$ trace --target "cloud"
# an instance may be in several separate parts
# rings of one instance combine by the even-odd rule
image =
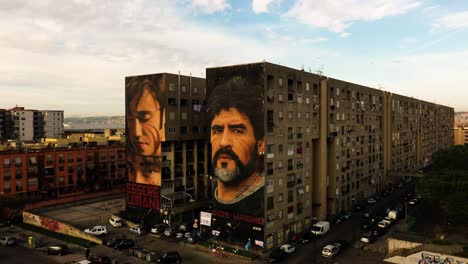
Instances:
[[[295,19],[300,23],[320,28],[324,28],[332,32],[339,33],[343,38],[350,35],[345,31],[351,26],[353,22],[360,21],[373,21],[381,19],[388,16],[392,16],[402,14],[421,5],[419,2],[414,0],[395,0],[391,1],[377,0],[329,0],[319,1],[298,0],[289,11],[287,11],[283,16]]]
[[[270,4],[271,4],[277,0],[252,0],[252,8],[253,12],[257,14],[260,13],[268,13]]]
[[[66,1],[59,5],[52,2],[19,0],[13,4],[9,2],[0,2],[0,53],[3,57],[0,61],[0,92],[13,89],[21,92],[8,97],[0,96],[0,105],[8,106],[14,104],[28,106],[47,105],[66,110],[66,114],[89,115],[93,113],[115,115],[124,113],[124,76],[165,72],[177,73],[180,69],[181,74],[204,77],[206,67],[210,67],[266,60],[274,61],[288,53],[288,49],[277,44],[263,43],[239,34],[229,33],[223,28],[216,25],[202,25],[189,20],[190,12],[172,1],[161,0],[157,4],[149,0],[114,0],[111,5],[105,1],[97,1],[90,4],[86,1]],[[49,96],[36,96],[39,92]]]
[[[464,11],[462,12],[458,12],[445,15],[437,19],[436,20],[433,24],[433,28],[435,29],[448,30],[453,30],[464,29],[468,28],[468,11]]]
[[[327,42],[328,40],[327,38],[321,37],[315,37],[317,38],[312,38],[302,39],[301,42],[304,43],[320,43]]]
[[[226,9],[230,7],[226,0],[190,0],[189,2],[189,6],[204,13],[208,14],[212,14],[218,12],[224,11]]]

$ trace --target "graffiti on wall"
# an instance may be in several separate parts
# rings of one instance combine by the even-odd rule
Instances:
[[[59,230],[60,228],[60,226],[58,222],[52,219],[42,217],[41,220],[41,226],[48,229],[53,231],[55,232]]]
[[[421,253],[421,258],[418,263],[419,264],[464,264],[466,263],[460,260],[455,260],[455,259],[451,257],[447,257],[443,258],[443,257],[437,254]]]

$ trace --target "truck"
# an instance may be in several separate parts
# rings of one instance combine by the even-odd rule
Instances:
[[[330,227],[330,223],[326,221],[318,221],[313,225],[311,229],[311,233],[317,236],[323,236],[329,231]]]

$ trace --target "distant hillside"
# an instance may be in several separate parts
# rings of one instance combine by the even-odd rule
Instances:
[[[119,128],[125,128],[125,116],[112,116],[108,117],[104,116],[98,116],[96,117],[75,117],[65,118],[64,123],[64,127],[67,131],[67,129],[104,129],[108,128],[112,129]]]

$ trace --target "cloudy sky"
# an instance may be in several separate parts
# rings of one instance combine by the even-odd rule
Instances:
[[[0,0],[0,108],[10,108],[16,105],[37,109],[64,109],[66,116],[124,115],[124,76],[168,72],[205,77],[205,68],[249,62],[266,61],[313,72],[321,71],[327,76],[454,107],[456,111],[468,111],[468,2],[464,0],[443,1],[422,0],[182,0],[19,0],[12,1]]]

